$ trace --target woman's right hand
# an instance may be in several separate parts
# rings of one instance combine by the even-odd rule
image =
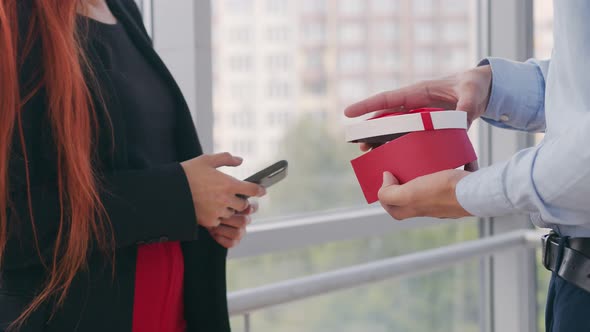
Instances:
[[[262,197],[266,192],[264,188],[256,184],[238,180],[216,169],[223,166],[235,167],[242,164],[242,158],[233,156],[229,153],[204,155],[181,163],[187,177],[191,191],[195,208],[197,221],[202,226],[208,228],[219,226],[221,219],[225,219],[234,215],[238,211],[242,211],[248,208],[249,203],[246,199],[238,197],[237,195],[249,197]]]

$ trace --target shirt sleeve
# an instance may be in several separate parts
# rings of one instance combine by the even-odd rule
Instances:
[[[583,114],[568,135],[564,135],[551,140],[547,140],[535,147],[522,150],[506,162],[495,164],[467,176],[458,183],[456,191],[458,201],[467,211],[476,216],[498,216],[516,213],[528,213],[536,215],[544,222],[571,225],[571,219],[565,213],[590,214],[590,205],[587,200],[590,195],[590,150],[580,146],[581,143],[590,141],[590,114]]]
[[[480,66],[490,64],[492,72],[492,84],[489,103],[485,113],[482,117],[483,120],[497,127],[533,132],[543,132],[545,128],[544,95],[545,91],[545,78],[549,69],[550,60],[540,61],[532,59],[525,62],[518,62],[497,58],[487,58],[480,62]]]

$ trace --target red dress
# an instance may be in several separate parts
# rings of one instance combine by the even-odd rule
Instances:
[[[183,292],[184,272],[184,260],[179,242],[165,242],[139,246],[136,264],[135,292],[133,314],[133,332],[186,332],[186,322],[184,316]]]

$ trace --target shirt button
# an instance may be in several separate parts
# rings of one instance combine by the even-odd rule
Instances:
[[[506,122],[510,120],[510,117],[508,115],[504,114],[500,116],[500,121],[502,122]]]

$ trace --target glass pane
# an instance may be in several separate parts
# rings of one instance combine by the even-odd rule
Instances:
[[[243,167],[224,170],[239,178],[244,178],[277,160],[286,159],[291,163],[287,180],[271,189],[267,198],[263,199],[258,218],[307,213],[320,210],[366,205],[348,161],[361,154],[356,146],[344,142],[343,128],[348,122],[341,113],[347,105],[380,91],[392,89],[423,79],[436,77],[471,67],[476,63],[475,46],[475,1],[430,0],[426,1],[390,0],[303,1],[299,0],[225,0],[212,2],[214,82],[214,147],[217,152],[228,151],[246,158]],[[454,10],[441,10],[451,6]]]
[[[274,253],[261,256],[237,259],[233,259],[228,262],[228,287],[230,291],[259,286],[288,279],[295,278],[368,262],[397,256],[417,251],[435,248],[457,242],[478,239],[478,233],[476,218],[467,218],[464,222],[438,225],[430,227],[387,234],[378,237],[349,241],[337,242],[314,246],[303,249]]]
[[[262,332],[338,331],[345,332],[356,332],[360,331],[381,332],[397,331],[412,332],[434,331],[441,332],[473,332],[480,331],[480,315],[479,306],[480,296],[479,261],[475,260],[450,268],[420,276],[404,279],[395,279],[312,298],[251,313],[251,331]],[[233,331],[244,332],[242,317],[237,317],[232,320]]]

